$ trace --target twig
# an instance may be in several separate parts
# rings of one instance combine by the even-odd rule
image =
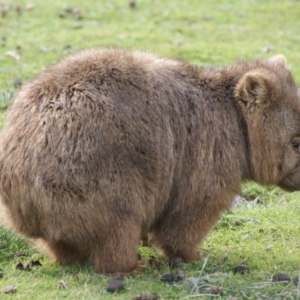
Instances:
[[[208,261],[209,257],[209,255],[204,259],[203,264],[201,270],[199,274],[198,279],[201,277],[205,267]]]

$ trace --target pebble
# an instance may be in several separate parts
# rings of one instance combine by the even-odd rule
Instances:
[[[124,286],[123,282],[119,279],[111,279],[113,280],[109,280],[107,284],[107,291],[112,293],[115,292],[122,290],[124,287]]]

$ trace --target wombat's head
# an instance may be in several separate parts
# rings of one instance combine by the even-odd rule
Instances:
[[[245,73],[238,83],[235,90],[235,95],[245,117],[248,131],[249,155],[248,159],[250,172],[252,179],[262,184],[273,185],[277,185],[289,191],[300,190],[300,99],[298,94],[298,90],[292,77],[291,73],[286,64],[286,59],[281,55],[277,55],[265,61],[258,61],[251,70]]]

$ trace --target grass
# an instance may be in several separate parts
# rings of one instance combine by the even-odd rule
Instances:
[[[174,272],[163,259],[158,258],[162,265],[158,268],[149,266],[137,275],[124,278],[125,290],[113,296],[106,291],[106,284],[109,278],[95,273],[91,269],[78,266],[56,266],[47,255],[40,253],[29,244],[4,230],[1,233],[0,263],[4,271],[4,275],[0,282],[1,286],[14,285],[18,288],[17,293],[14,297],[18,299],[41,299],[45,296],[49,299],[129,299],[141,293],[148,292],[161,294],[162,299],[193,299],[192,291],[197,292],[199,298],[210,299],[208,295],[212,287],[221,287],[224,294],[216,299],[227,299],[230,295],[246,299],[296,299],[299,295],[299,287],[291,283],[271,283],[272,276],[277,273],[288,273],[292,278],[299,275],[299,236],[300,226],[298,220],[300,206],[296,198],[288,199],[283,192],[276,203],[270,201],[266,204],[260,204],[243,206],[226,213],[206,241],[202,248],[203,260],[183,266],[188,278],[185,282],[179,282],[172,284],[160,282],[161,275]],[[15,266],[20,262],[27,263],[37,259],[42,263],[43,267],[34,267],[29,271],[16,270]],[[233,273],[234,267],[240,264],[248,264],[251,273],[243,275]],[[158,256],[153,249],[140,247],[139,251],[146,263],[150,255]],[[67,287],[63,289],[57,288],[60,281],[64,282]],[[267,192],[256,196],[263,200],[263,196],[270,197]],[[25,256],[14,256],[16,252],[21,253]]]
[[[18,90],[17,81],[27,82],[46,67],[68,54],[83,48],[111,46],[152,51],[162,56],[181,58],[200,65],[210,64],[217,66],[239,60],[252,60],[258,57],[265,58],[278,53],[284,54],[292,68],[296,82],[300,84],[299,18],[300,4],[294,0],[273,1],[269,0],[200,0],[181,1],[177,0],[137,0],[135,8],[131,8],[125,0],[102,1],[80,0],[52,1],[36,0],[29,2],[24,0],[12,1],[0,0],[0,126],[4,122],[6,110],[12,97]],[[252,183],[243,185],[243,196],[252,201],[225,214],[202,246],[203,259],[183,267],[188,277],[186,281],[170,284],[159,281],[163,274],[175,272],[152,249],[140,247],[139,251],[147,267],[137,275],[124,278],[125,289],[119,293],[111,294],[105,290],[108,277],[96,274],[91,269],[78,266],[58,266],[47,256],[27,242],[1,227],[0,232],[0,267],[3,271],[3,276],[0,280],[0,290],[7,285],[15,285],[18,291],[12,296],[0,293],[0,299],[119,299],[130,299],[138,294],[147,292],[158,293],[162,299],[228,299],[233,296],[243,299],[300,299],[300,287],[292,283],[271,283],[272,276],[277,273],[288,273],[291,277],[300,276],[300,262],[299,257],[300,239],[299,216],[300,210],[299,193],[287,194],[278,189],[264,188]],[[33,267],[28,271],[20,271],[14,267],[20,262],[27,263],[31,260],[40,260],[42,267]],[[247,264],[251,270],[249,274],[233,274],[233,268],[240,264]],[[150,255],[158,257],[162,267],[156,268],[146,264]],[[223,295],[210,295],[212,287],[222,287]],[[80,11],[82,15],[65,12],[67,7]]]

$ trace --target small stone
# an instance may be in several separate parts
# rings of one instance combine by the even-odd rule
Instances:
[[[15,286],[7,286],[3,288],[2,291],[3,293],[8,294],[14,294],[18,291],[17,290]]]
[[[70,7],[66,7],[64,10],[64,12],[69,14],[73,12],[73,9]]]
[[[270,45],[268,45],[262,48],[262,52],[266,52],[265,53],[269,52],[274,51],[274,47]]]
[[[4,36],[0,36],[0,45],[3,46],[4,46],[6,41],[6,37]]]
[[[82,28],[82,24],[81,23],[77,23],[73,25],[73,29],[78,29]]]
[[[67,283],[66,283],[62,280],[60,281],[59,281],[57,286],[59,290],[60,289],[64,289],[67,288]]]
[[[183,266],[184,262],[182,258],[180,257],[175,257],[171,259],[170,263],[170,267],[173,268],[181,268]]]
[[[132,0],[128,2],[130,3],[128,4],[130,8],[135,8],[136,6],[136,1]]]
[[[183,45],[183,42],[181,41],[176,41],[173,43],[175,44],[173,45],[178,47]]]
[[[2,18],[6,17],[7,13],[7,10],[3,9],[0,9],[1,16]]]
[[[72,48],[73,47],[69,44],[66,44],[63,48],[63,50],[68,50]]]
[[[22,86],[22,80],[18,77],[17,76],[14,80],[13,84],[15,87]],[[20,254],[19,256],[21,256]]]
[[[274,275],[273,274],[272,281],[273,282],[291,282],[291,279],[289,275],[285,273],[278,273]]]
[[[16,265],[16,269],[20,270],[24,270],[24,266],[21,262]]]
[[[208,291],[209,294],[216,295],[223,295],[223,289],[220,287],[211,287]]]
[[[113,280],[109,280],[107,284],[107,291],[113,293],[113,292],[117,292],[123,289],[124,287],[124,286],[123,282],[119,279],[111,279]]]
[[[27,11],[28,10],[31,10],[35,8],[35,5],[32,3],[28,3],[26,6]]]
[[[34,267],[42,266],[42,265],[39,260],[31,260],[29,264],[29,266]]]
[[[241,264],[237,266],[233,269],[234,274],[238,274],[236,273],[243,274],[250,273],[250,270],[248,266],[244,264]]]
[[[15,10],[19,16],[20,14],[21,16],[22,11],[21,6],[17,5],[15,6]]]
[[[74,10],[73,11],[73,15],[75,19],[82,19],[83,15],[82,17],[82,13],[80,9],[76,9]]]
[[[20,55],[17,51],[8,51],[4,53],[6,54],[4,55],[14,58],[16,60],[20,60],[21,56]]]
[[[160,280],[163,282],[172,282],[177,281],[177,277],[176,279],[173,274],[166,274],[162,276]]]
[[[158,294],[154,293],[148,293],[144,294],[141,294],[138,296],[132,298],[131,300],[156,300],[160,299],[160,296]]]
[[[23,254],[19,251],[17,251],[13,254],[17,257],[23,256]]]
[[[25,264],[24,266],[21,262],[17,264],[16,267],[17,270],[28,271],[30,270],[30,264]]]
[[[186,279],[186,275],[185,271],[181,270],[179,270],[173,275],[176,280],[178,281],[182,281]]]

